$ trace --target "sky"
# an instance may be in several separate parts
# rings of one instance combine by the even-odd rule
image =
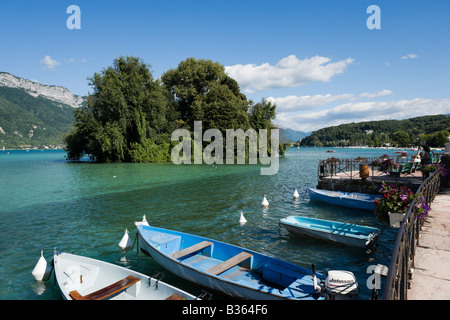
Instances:
[[[313,131],[324,127],[346,123],[390,119],[402,119],[425,115],[450,114],[450,0],[444,0],[321,0],[297,1],[242,0],[238,1],[200,0],[185,1],[119,0],[0,0],[0,71],[5,72],[44,84],[63,86],[78,95],[87,95],[92,89],[87,78],[113,64],[114,59],[125,55],[137,56],[150,66],[155,79],[189,57],[211,60],[222,64],[228,74],[238,82],[243,93],[256,103],[266,98],[277,105],[276,123],[279,127],[302,131]],[[80,14],[68,9],[72,5],[78,6]],[[79,29],[74,27],[78,21]]]

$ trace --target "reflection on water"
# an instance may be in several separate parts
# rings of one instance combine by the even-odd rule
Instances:
[[[127,227],[132,242],[135,238],[134,221],[140,221],[145,213],[149,223],[156,226],[204,236],[244,247],[309,268],[314,263],[318,271],[324,272],[331,269],[342,269],[354,272],[361,287],[360,299],[369,299],[371,294],[365,284],[368,276],[366,272],[368,265],[380,263],[388,265],[396,231],[381,222],[371,213],[310,202],[305,192],[307,186],[314,186],[317,181],[317,162],[328,157],[324,149],[303,148],[288,150],[285,158],[280,158],[280,170],[275,176],[261,176],[259,166],[253,165],[174,165],[170,163],[160,164],[102,164],[65,162],[63,151],[12,152],[8,156],[0,151],[0,219],[0,234],[2,249],[0,260],[0,299],[61,299],[60,294],[53,284],[53,278],[45,283],[36,283],[31,273],[42,251],[50,264],[53,248],[118,264],[149,275],[162,268],[150,258],[133,250],[124,253],[117,245]],[[296,215],[348,222],[382,228],[378,246],[373,250],[347,247],[312,239],[294,237],[278,227],[278,220],[289,215]],[[338,149],[334,156],[344,158],[379,155],[377,150]],[[164,281],[177,285],[197,295],[201,289],[165,271]],[[261,204],[265,194],[270,204],[266,209]],[[240,225],[240,211],[244,213],[247,223]],[[291,197],[296,187],[300,195],[298,199]]]

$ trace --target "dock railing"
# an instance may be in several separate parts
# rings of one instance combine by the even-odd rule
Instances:
[[[381,159],[385,159],[389,158],[388,156],[384,157],[361,157],[350,159],[329,158],[325,160],[320,160],[318,167],[318,177],[319,181],[325,177],[330,177],[335,176],[339,174],[349,177],[350,179],[359,178],[360,169],[360,165],[367,165],[371,168],[372,176],[376,172],[375,168],[377,167],[371,164],[376,160]],[[411,157],[414,155],[408,155],[404,156],[398,155],[393,160],[398,164],[409,163],[415,160]]]
[[[416,215],[415,199],[409,207],[407,212],[400,225],[394,245],[389,267],[382,295],[382,300],[407,300],[407,291],[411,282],[414,265],[415,248],[419,243],[419,234],[424,221]],[[368,158],[344,159],[331,158],[319,161],[318,172],[319,182],[322,178],[335,176],[341,174],[348,176],[350,179],[359,178],[359,169],[361,164],[365,164],[371,166],[371,162],[384,157],[372,157]],[[439,191],[441,176],[439,169],[423,180],[415,194],[422,194],[429,206]],[[413,162],[414,160],[411,156],[394,158],[397,164]],[[375,170],[374,166],[372,166],[372,178]]]
[[[412,276],[412,270],[414,266],[415,249],[418,244],[420,230],[423,224],[423,219],[417,218],[415,211],[415,201],[413,201],[400,225],[395,242],[382,297],[383,300],[407,300],[407,291],[409,287]],[[427,204],[430,205],[439,190],[440,183],[441,182],[439,169],[429,176],[421,185],[415,194],[421,193],[424,197]]]

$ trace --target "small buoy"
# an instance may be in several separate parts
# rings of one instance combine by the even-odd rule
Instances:
[[[296,188],[294,193],[293,196],[295,199],[299,198],[299,194],[297,188]]]
[[[245,224],[247,221],[244,216],[242,211],[241,210],[240,217],[240,221],[239,219],[240,224]]]
[[[52,270],[43,256],[43,252],[41,249],[41,256],[32,272],[32,274],[37,281],[43,281],[47,280],[50,275]]]
[[[268,205],[269,207],[269,202],[267,200],[265,194],[262,202],[261,205],[262,203],[262,205],[267,207]]]
[[[124,235],[118,245],[122,250],[126,250],[130,248],[131,248],[132,244],[131,240],[130,240],[128,235],[128,231],[126,228],[125,231]]]
[[[136,226],[140,225],[144,225],[149,226],[149,225],[146,219],[146,215],[144,213],[143,218],[144,219],[140,222],[136,222],[135,220],[135,224]]]

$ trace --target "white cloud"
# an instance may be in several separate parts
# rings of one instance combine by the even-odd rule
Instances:
[[[330,81],[332,77],[345,71],[346,67],[355,61],[351,58],[335,62],[330,62],[331,58],[316,56],[300,60],[295,55],[291,55],[280,60],[277,64],[273,66],[268,63],[264,63],[260,65],[250,64],[245,65],[239,64],[225,67],[227,74],[238,82],[241,88],[248,93],[270,89],[281,88],[291,88],[301,86],[316,81],[326,82]]]
[[[418,57],[418,55],[416,54],[410,54],[412,53],[408,54],[404,56],[401,57],[401,59],[414,59]]]
[[[325,105],[333,102],[345,100],[357,100],[365,98],[371,99],[384,96],[391,95],[393,94],[392,90],[388,90],[384,89],[375,93],[362,93],[358,95],[350,94],[344,94],[334,95],[328,94],[324,95],[302,96],[295,96],[293,95],[285,97],[268,97],[267,100],[277,105],[277,111],[294,111],[305,110]]]
[[[328,109],[309,113],[301,112],[278,112],[276,121],[278,125],[283,128],[290,128],[295,130],[308,131],[316,130],[324,127],[340,125],[345,123],[394,119],[398,120],[427,115],[446,114],[450,113],[450,99],[446,98],[440,99],[432,99],[417,98],[410,100],[402,100],[375,102],[351,102],[338,105]]]
[[[375,93],[361,93],[359,96],[359,98],[369,98],[371,99],[384,96],[391,95],[393,94],[393,92],[392,90],[388,90],[384,89],[384,90],[379,91]]]
[[[324,95],[304,96],[295,96],[293,95],[285,97],[281,97],[277,98],[271,97],[267,98],[267,100],[277,105],[277,111],[284,111],[295,110],[295,111],[308,109],[327,104],[335,101],[352,99],[351,98],[355,96],[352,94],[347,94],[335,95],[328,94]]]
[[[53,59],[48,55],[46,56],[45,56],[43,60],[40,61],[41,65],[44,65],[44,69],[47,69],[52,70],[56,67],[60,65],[60,63]]]

